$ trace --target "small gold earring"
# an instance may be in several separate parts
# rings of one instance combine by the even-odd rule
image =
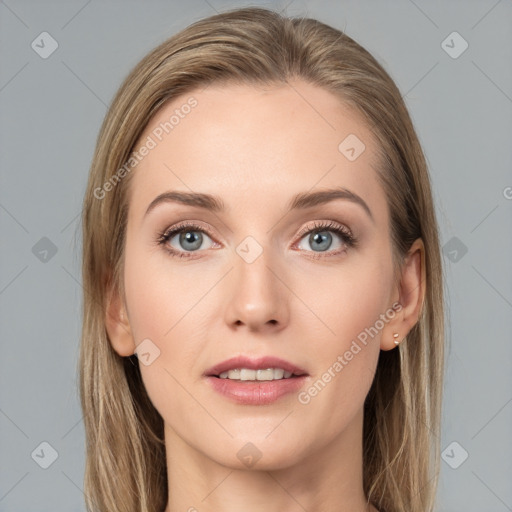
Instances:
[[[398,345],[400,343],[398,339],[397,339],[399,335],[398,333],[394,333],[393,336],[395,338],[394,341],[395,345]]]

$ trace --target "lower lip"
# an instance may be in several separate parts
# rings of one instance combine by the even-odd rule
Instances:
[[[305,375],[285,379],[266,381],[245,381],[225,379],[211,376],[205,377],[212,387],[216,391],[237,403],[247,405],[262,405],[271,404],[287,394],[297,392],[304,384],[307,376]]]

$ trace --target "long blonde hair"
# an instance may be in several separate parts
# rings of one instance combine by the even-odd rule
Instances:
[[[210,83],[279,84],[296,77],[329,91],[362,114],[379,143],[379,177],[386,192],[390,214],[392,244],[397,268],[414,240],[421,236],[425,246],[426,294],[419,321],[396,350],[381,351],[375,378],[365,402],[363,442],[363,486],[368,499],[382,512],[430,512],[434,509],[439,467],[439,439],[444,353],[443,275],[436,218],[426,161],[403,99],[392,79],[370,53],[341,31],[313,19],[287,17],[263,8],[242,8],[200,20],[156,47],[131,71],[117,93],[100,129],[83,206],[82,222],[83,244],[83,324],[79,364],[80,396],[86,431],[86,463],[84,489],[88,510],[107,512],[162,512],[166,505],[168,491],[162,418],[151,403],[143,385],[136,356],[121,357],[112,349],[104,323],[109,290],[116,289],[124,296],[122,273],[128,202],[128,185],[133,172],[120,173],[149,120],[166,101]]]

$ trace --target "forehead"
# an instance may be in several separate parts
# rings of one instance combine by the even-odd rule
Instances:
[[[157,195],[168,190],[190,191],[225,195],[227,205],[236,204],[246,209],[262,198],[284,204],[287,198],[297,193],[317,188],[340,186],[350,189],[374,203],[383,202],[383,194],[377,179],[376,143],[361,114],[350,108],[333,94],[319,87],[299,81],[286,84],[262,86],[213,84],[202,90],[198,89],[182,95],[163,106],[150,121],[139,140],[137,147],[151,146],[135,169],[131,187],[130,209],[146,206]]]

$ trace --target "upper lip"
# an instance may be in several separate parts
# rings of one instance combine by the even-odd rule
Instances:
[[[240,355],[219,363],[208,369],[204,373],[205,376],[218,376],[222,373],[233,369],[242,368],[257,370],[261,369],[276,368],[280,368],[293,374],[298,375],[307,375],[307,372],[303,369],[283,359],[271,356],[267,356],[256,358],[252,358],[244,355]]]

